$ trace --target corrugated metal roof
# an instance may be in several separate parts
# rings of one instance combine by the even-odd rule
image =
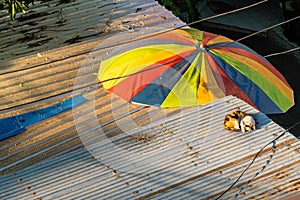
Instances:
[[[127,39],[121,35],[127,35],[129,40],[132,34],[142,33],[149,27],[156,27],[163,28],[184,25],[181,21],[153,0],[133,1],[84,1],[78,0],[62,5],[60,1],[39,2],[31,8],[23,18],[10,23],[8,16],[2,16],[0,26],[1,41],[0,56],[1,63],[0,80],[0,117],[3,118],[46,107],[57,103],[73,95],[82,94],[90,101],[96,92],[96,100],[83,105],[94,109],[95,103],[99,118],[105,116],[108,130],[114,124],[110,104],[111,96],[105,93],[102,88],[98,86],[95,74],[98,70],[101,59],[105,57],[110,48],[105,48],[104,45],[117,45]],[[67,111],[58,115],[31,126],[23,133],[15,137],[0,142],[0,173],[9,173],[27,166],[56,154],[78,148],[82,145],[76,130],[72,111]],[[133,117],[146,113],[148,108],[133,106]],[[133,32],[129,32],[125,27],[132,27]],[[57,23],[61,18],[63,14],[63,24]],[[39,45],[28,45],[35,42]]]
[[[129,39],[140,33],[152,31],[146,27],[166,28],[184,25],[181,21],[153,0],[117,1],[89,1],[77,0],[64,5],[59,1],[43,1],[33,6],[31,11],[18,21],[8,22],[8,16],[1,16],[0,31],[1,36],[0,47],[1,70],[0,75],[0,117],[7,117],[53,105],[73,95],[82,94],[88,101],[72,110],[67,111],[28,127],[24,133],[0,142],[0,199],[118,199],[152,198],[187,199],[213,198],[229,187],[262,146],[277,136],[283,129],[265,116],[243,102],[230,96],[200,107],[176,109],[160,109],[129,104],[121,99],[107,93],[97,84],[96,75],[101,60],[111,48],[103,46],[112,44],[117,45],[125,39],[124,34]],[[268,147],[233,189],[224,198],[261,198],[280,197],[299,190],[299,141],[288,133],[277,142],[276,147]],[[222,129],[224,115],[237,106],[248,112],[256,113],[259,121],[258,130],[246,134],[232,133]]]
[[[232,97],[228,97],[206,105],[183,111],[174,115],[148,125],[135,128],[131,131],[111,137],[103,137],[102,133],[92,128],[89,134],[99,136],[100,140],[95,140],[89,146],[85,146],[89,151],[83,148],[47,160],[19,171],[14,175],[9,174],[1,177],[2,199],[25,199],[39,197],[43,199],[69,198],[134,199],[138,198],[171,199],[195,199],[214,198],[229,187],[251,161],[260,148],[275,138],[283,129],[265,116],[238,99]],[[279,197],[300,190],[299,180],[300,160],[299,154],[300,142],[292,135],[288,133],[274,144],[266,148],[238,183],[224,198],[253,199]],[[239,106],[242,110],[255,114],[258,122],[258,129],[246,134],[230,132],[222,129],[224,113],[231,111],[235,106]],[[148,140],[139,140],[138,137],[147,134]],[[136,123],[133,119],[130,123]]]
[[[272,140],[284,130],[264,115],[240,100],[233,97],[227,97],[209,104],[182,111],[157,121],[111,137],[103,137],[103,133],[93,129],[88,133],[93,135],[93,142],[83,148],[49,159],[18,171],[14,175],[8,174],[0,177],[1,181],[1,198],[6,199],[28,199],[32,198],[53,199],[141,199],[145,198],[156,199],[214,199],[231,185],[251,161],[260,148]],[[287,133],[275,143],[267,147],[232,190],[225,195],[223,199],[269,199],[282,196],[300,190],[300,155],[300,143],[293,135]],[[255,115],[255,119],[259,122],[257,130],[245,134],[226,131],[222,127],[224,113],[231,111],[236,106]],[[130,123],[136,123],[133,119]]]

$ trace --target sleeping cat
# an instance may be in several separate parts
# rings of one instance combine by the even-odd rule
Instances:
[[[247,131],[254,130],[256,129],[255,122],[254,118],[250,115],[244,112],[243,112],[238,108],[236,108],[235,111],[231,112],[225,116],[223,127],[227,130],[235,131],[237,132],[241,131],[244,133]]]

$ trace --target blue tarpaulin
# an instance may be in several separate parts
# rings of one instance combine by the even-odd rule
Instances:
[[[70,98],[52,106],[38,110],[26,113],[16,116],[5,118],[0,119],[0,140],[2,140],[9,137],[14,136],[23,132],[27,129],[25,127],[43,120],[60,113],[69,109],[86,101],[87,101],[83,96],[79,95],[74,97]]]

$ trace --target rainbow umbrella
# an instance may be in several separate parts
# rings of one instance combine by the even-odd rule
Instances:
[[[193,106],[205,104],[228,95],[233,95],[245,101],[267,114],[284,112],[294,105],[293,92],[291,88],[283,76],[264,58],[249,48],[226,37],[206,32],[191,28],[184,28],[180,29],[173,29],[135,39],[132,43],[126,44],[115,49],[102,61],[98,75],[105,89],[116,94],[126,100],[135,103],[165,107],[182,106]]]

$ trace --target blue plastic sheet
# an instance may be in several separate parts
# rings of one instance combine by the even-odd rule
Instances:
[[[0,119],[0,140],[2,140],[9,137],[14,136],[23,132],[26,130],[26,126],[33,124],[58,114],[69,109],[86,101],[87,101],[83,96],[79,95],[72,98],[67,99],[62,102],[49,107],[34,111],[26,113],[16,116],[5,118]]]

